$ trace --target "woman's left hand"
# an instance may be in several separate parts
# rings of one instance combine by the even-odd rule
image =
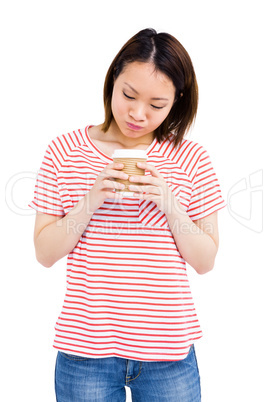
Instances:
[[[152,175],[138,176],[130,176],[129,181],[134,183],[129,186],[129,190],[134,192],[134,197],[145,200],[153,201],[157,206],[160,210],[166,214],[172,211],[174,206],[174,202],[177,201],[171,189],[163,177],[158,171],[155,166],[151,165],[147,163],[139,162],[137,166],[150,172]]]

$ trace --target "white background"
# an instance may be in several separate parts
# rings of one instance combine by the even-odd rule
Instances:
[[[212,158],[228,207],[219,212],[221,243],[215,268],[211,273],[199,277],[189,266],[189,273],[194,297],[204,336],[196,345],[202,384],[203,402],[268,402],[267,377],[267,240],[267,215],[263,205],[267,202],[267,158],[266,154],[267,120],[267,36],[267,9],[264,1],[158,1],[116,1],[8,0],[0,9],[1,59],[1,141],[5,143],[1,148],[1,314],[1,374],[0,400],[5,401],[54,402],[54,369],[56,352],[52,347],[55,322],[60,311],[65,289],[65,260],[59,261],[52,269],[45,269],[36,262],[32,238],[33,234],[34,216],[27,206],[33,195],[35,177],[48,143],[57,135],[103,121],[102,91],[105,74],[114,56],[125,42],[139,30],[148,27],[171,33],[178,38],[188,51],[194,64],[200,90],[200,102],[198,118],[189,138],[205,146]]]

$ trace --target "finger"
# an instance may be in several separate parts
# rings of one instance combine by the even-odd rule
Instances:
[[[102,173],[103,176],[106,177],[116,178],[124,180],[127,180],[129,176],[125,173],[119,170],[117,170],[109,168],[107,169],[106,167]]]
[[[139,168],[147,170],[150,172],[151,172],[152,175],[156,177],[161,178],[162,176],[158,171],[155,166],[152,165],[145,162],[138,162],[137,165]]]
[[[129,179],[130,182],[137,183],[150,184],[156,186],[160,185],[159,179],[155,177],[147,175],[148,176],[130,176]]]
[[[104,194],[105,198],[114,199],[118,199],[118,200],[123,198],[123,193],[112,191],[107,190],[103,192],[105,193]]]
[[[135,192],[151,194],[156,195],[161,195],[161,188],[159,187],[154,186],[150,185],[146,186],[134,185],[129,185],[129,190]]]
[[[126,186],[122,183],[108,179],[104,179],[102,183],[103,183],[103,188],[112,189],[119,189],[123,190],[125,187]]]
[[[140,199],[140,200],[151,201],[155,202],[157,205],[158,199],[159,201],[159,196],[152,194],[142,193],[138,192],[134,192],[133,195],[133,197]]]
[[[118,163],[114,162],[112,163],[111,163],[107,165],[106,164],[106,168],[111,169],[121,169],[125,166],[124,165],[123,163]]]

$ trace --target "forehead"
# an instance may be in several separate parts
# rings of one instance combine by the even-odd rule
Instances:
[[[151,91],[156,91],[175,92],[175,88],[171,79],[161,72],[156,70],[153,63],[135,62],[127,64],[117,79],[119,83],[126,83],[130,85],[139,92],[142,91],[142,92],[150,90]]]

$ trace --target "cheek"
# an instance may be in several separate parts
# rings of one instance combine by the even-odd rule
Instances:
[[[155,112],[155,113],[152,118],[152,123],[158,127],[160,125],[161,125],[164,120],[165,120],[169,113],[165,112]]]
[[[119,98],[113,95],[111,105],[112,109],[112,112],[114,116],[117,115],[122,114],[126,112],[126,108],[124,102]]]

